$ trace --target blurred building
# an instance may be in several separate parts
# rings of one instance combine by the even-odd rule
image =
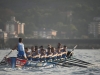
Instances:
[[[0,31],[0,38],[7,39],[7,33],[3,31],[2,30],[1,28]]]
[[[96,17],[92,20],[94,21],[90,23],[88,27],[88,33],[93,35],[94,37],[98,37],[100,34],[100,17]]]
[[[24,34],[24,27],[25,23],[20,23],[20,22],[15,20],[15,17],[11,17],[11,20],[6,22],[5,27],[5,32],[7,32],[10,38],[11,37],[15,37],[19,34]]]
[[[43,28],[38,30],[33,31],[34,38],[41,38],[50,39],[56,36],[57,35],[57,31],[51,29],[47,29]]]

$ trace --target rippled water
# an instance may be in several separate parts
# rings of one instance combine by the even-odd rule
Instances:
[[[11,71],[13,70],[9,71],[6,71],[0,70],[0,75],[24,75],[22,74],[27,75],[100,75],[100,49],[75,49],[74,53],[74,57],[78,58],[85,61],[95,64],[94,66],[89,66],[88,68],[78,67],[77,66],[69,67],[56,66],[55,68],[45,69],[40,69],[42,70],[38,69],[26,70],[17,70]],[[9,50],[0,50],[0,62],[4,56],[9,52],[11,51]],[[16,52],[18,51],[15,51],[11,53],[10,56],[16,56]]]

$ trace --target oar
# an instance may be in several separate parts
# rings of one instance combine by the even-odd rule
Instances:
[[[66,60],[63,64],[62,62],[62,66],[67,67],[68,67],[69,64],[69,66],[73,65],[74,66],[85,67],[85,68],[89,66],[89,65],[85,63],[84,65],[83,63],[78,61],[79,60],[73,59],[70,59]]]
[[[67,61],[63,64],[68,64],[69,63],[74,64],[78,66],[78,65],[81,66],[79,65],[84,66],[88,66],[86,67],[93,65],[95,64],[93,64],[88,62],[77,60],[72,60],[74,61],[70,60],[72,61]]]
[[[5,63],[7,62],[2,62],[6,59],[4,58],[11,54],[13,50],[11,50],[8,54],[4,56],[4,57],[0,62],[0,64]]]
[[[87,68],[89,66],[85,65],[72,62],[67,62],[66,64],[62,64],[62,66],[67,67],[69,65],[77,66]]]
[[[67,61],[71,62],[75,62],[83,64],[87,64],[88,66],[88,64],[93,65],[93,64],[82,60],[75,58],[71,58],[69,59],[65,59],[67,60],[63,63],[69,62]]]
[[[83,66],[83,64],[79,64],[74,62],[70,62],[71,59],[70,58],[68,62],[68,59],[66,63],[62,63],[58,61],[59,62],[55,61],[57,62],[49,62],[49,63],[61,66],[66,67],[77,66],[87,68],[88,66],[84,64]],[[64,61],[64,60],[63,59],[63,61]]]
[[[87,62],[76,58],[72,58],[78,61],[77,63],[82,64],[80,65],[84,64],[82,65],[89,65],[87,64],[93,65],[94,65],[94,64]],[[70,58],[71,53],[74,51],[77,46],[77,44],[72,50],[69,55]],[[75,62],[77,61],[72,61]],[[65,63],[65,62],[64,61],[64,63]]]
[[[60,60],[59,62],[59,60],[55,62],[48,62],[54,64],[62,66],[61,65],[63,64],[58,64],[64,62],[67,60]],[[73,52],[72,51],[74,51],[74,49],[78,46],[76,45],[75,44],[74,48],[73,48],[69,55]],[[69,59],[68,57],[67,59]]]
[[[75,48],[76,49],[77,46],[76,44],[72,50],[73,52]]]
[[[70,61],[71,60],[67,61],[64,63],[63,64],[71,63],[75,63],[76,64],[88,66],[92,64],[90,64],[84,63],[77,60],[72,60]]]
[[[94,64],[87,62],[76,58],[72,58],[79,61],[80,62],[92,65],[94,65]]]
[[[89,66],[85,65],[72,62],[68,62],[68,59],[66,63],[62,63],[55,61],[57,62],[49,62],[49,63],[61,66],[66,67],[77,66],[87,68]],[[69,60],[71,60],[70,58]]]
[[[77,45],[76,44],[70,53],[68,57],[70,57],[73,51],[76,49]]]

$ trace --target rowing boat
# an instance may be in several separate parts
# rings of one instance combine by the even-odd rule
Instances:
[[[58,60],[52,61],[51,60],[47,62],[43,62],[42,60],[42,62],[36,61],[29,61],[24,59],[20,59],[16,57],[10,57],[6,59],[7,64],[6,62],[6,64],[10,66],[11,68],[15,68],[19,66],[24,67],[42,67],[46,68],[44,67],[48,68],[55,67],[57,65],[65,67],[77,66],[86,68],[91,65],[94,65],[90,63],[76,58],[75,59],[72,55],[70,58],[64,59],[63,58]]]
[[[40,61],[42,62],[38,61],[28,60],[22,59],[15,57],[10,57],[6,59],[4,63],[10,66],[11,68],[15,68],[19,66],[22,67],[50,67],[48,68],[53,67],[56,65],[65,66],[63,67],[74,66],[85,67],[85,68],[91,65],[94,65],[90,63],[76,58],[73,57],[75,56],[70,56],[68,57],[55,60],[51,60],[51,59],[47,61]],[[71,50],[73,51],[77,46],[76,46]],[[1,66],[2,64],[2,62],[0,62]],[[9,54],[12,52],[8,53]],[[70,54],[69,53],[69,55],[70,55]],[[6,62],[7,63],[5,63],[5,62]]]
[[[29,61],[24,59],[21,59],[16,57],[10,57],[6,59],[5,62],[2,63],[2,65],[9,65],[11,68],[15,68],[20,66],[20,67],[54,67],[54,64],[52,64],[48,62],[43,62],[43,61],[42,62],[39,62],[39,61],[31,61],[29,60]],[[5,63],[5,64],[3,64],[3,63]],[[5,63],[6,62],[6,63]]]

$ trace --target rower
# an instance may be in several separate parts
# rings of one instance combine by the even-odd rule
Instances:
[[[40,61],[44,61],[45,62],[46,61],[46,57],[47,55],[45,49],[41,49],[40,57]]]
[[[51,48],[51,45],[49,43],[46,50],[46,54],[48,52],[48,48]]]
[[[58,46],[57,51],[58,55],[57,53],[57,59],[61,59],[62,55],[60,46],[59,48]]]
[[[35,51],[35,47],[33,46],[31,46],[31,52],[29,53],[33,54]]]
[[[32,59],[33,61],[37,61],[40,62],[40,55],[38,51],[38,46],[35,46],[35,51],[32,55]]]
[[[73,52],[72,51],[68,51],[67,54],[67,56],[65,57],[70,58],[73,54]]]
[[[26,56],[28,59],[29,60],[31,60],[31,53],[30,53],[28,48],[26,46],[25,50]]]
[[[45,48],[42,46],[40,46],[38,51],[39,51],[40,54],[41,52],[41,50]]]
[[[61,43],[58,43],[57,45],[57,49],[58,47],[62,49],[63,48]]]
[[[51,48],[49,46],[47,49],[47,55],[46,59],[47,61],[51,59],[53,54],[51,51]]]
[[[51,48],[51,46],[52,45],[48,44],[48,48]]]
[[[23,39],[21,38],[19,38],[18,43],[12,50],[18,49],[16,50],[18,51],[17,58],[22,59],[26,59],[27,60],[26,54],[24,48]],[[15,68],[15,66],[19,68],[23,68],[22,67],[21,65],[16,65],[15,61],[16,63],[16,59],[14,57],[14,59],[11,64],[12,64],[12,68]]]
[[[62,54],[62,58],[65,58],[66,60],[67,52],[67,46],[64,45],[63,49],[61,50]]]
[[[19,38],[19,42],[18,43],[12,50],[18,49],[17,50],[18,52],[17,57],[23,59],[27,59],[26,54],[24,49],[24,45],[23,42],[22,44],[23,40],[22,38]]]
[[[57,58],[57,54],[59,53],[57,53],[55,48],[53,47],[51,47],[51,52],[53,53],[52,58],[52,60],[56,60]]]

